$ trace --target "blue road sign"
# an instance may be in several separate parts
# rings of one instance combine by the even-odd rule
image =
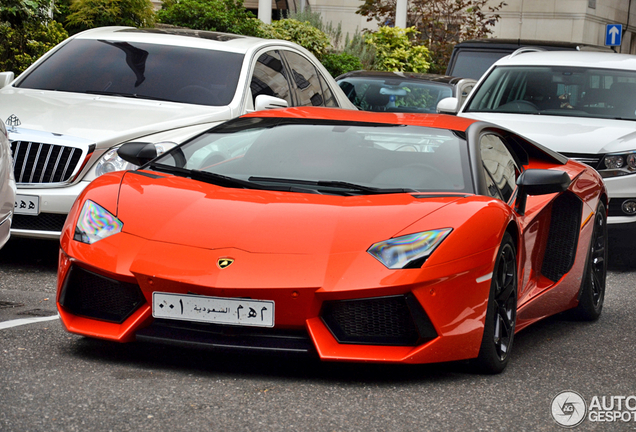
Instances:
[[[622,41],[622,24],[606,24],[605,45],[607,46],[620,46]]]

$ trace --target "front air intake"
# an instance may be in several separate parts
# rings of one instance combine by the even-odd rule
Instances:
[[[373,298],[324,302],[321,312],[321,318],[337,340],[341,343],[379,345],[414,346],[435,338],[437,334],[428,317],[419,303],[412,294]]]
[[[138,285],[119,281],[96,274],[76,266],[72,266],[65,280],[60,297],[60,305],[75,315],[118,323],[121,323],[143,304],[145,303],[145,299]]]

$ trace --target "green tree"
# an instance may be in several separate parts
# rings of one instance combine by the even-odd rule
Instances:
[[[322,31],[313,26],[308,22],[303,22],[293,19],[282,19],[284,20],[274,21],[271,25],[272,37],[294,42],[300,45],[311,52],[320,60],[328,53],[331,47],[331,43],[329,37]]]
[[[12,71],[17,74],[21,73],[38,58],[68,36],[62,25],[49,17],[49,12],[53,6],[49,0],[1,0],[0,5],[0,59],[0,71]]]
[[[265,37],[269,35],[267,27],[250,12],[243,7],[243,0],[181,0],[179,1],[165,1],[161,10],[157,12],[157,20],[162,23],[177,26],[203,30],[225,32],[250,36]]]
[[[66,25],[73,32],[104,26],[117,26],[150,27],[154,26],[155,18],[154,10],[150,0],[75,0],[71,2],[69,9],[70,13],[66,18]]]
[[[507,3],[503,1],[493,6],[488,6],[490,0],[410,0],[407,9],[407,26],[413,26],[419,31],[418,42],[429,47],[431,54],[431,72],[444,73],[453,47],[458,42],[470,39],[486,37],[492,33],[492,28],[500,17],[497,13]],[[366,16],[368,21],[374,20],[381,24],[394,23],[396,0],[365,0],[356,13]]]
[[[366,43],[375,47],[376,55],[374,66],[375,70],[390,71],[427,72],[429,68],[429,50],[424,46],[413,45],[410,39],[419,33],[412,27],[406,29],[384,26],[379,28],[377,32],[367,34],[365,40]]]

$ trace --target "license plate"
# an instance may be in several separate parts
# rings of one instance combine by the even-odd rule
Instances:
[[[38,215],[39,213],[39,196],[35,196],[27,195],[16,194],[15,199],[14,212],[15,214]]]
[[[231,298],[226,298],[153,292],[152,317],[179,320],[241,326],[274,327],[274,301]]]

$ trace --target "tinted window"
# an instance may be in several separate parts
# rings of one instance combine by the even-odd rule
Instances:
[[[162,164],[209,172],[259,183],[280,185],[285,183],[308,189],[319,186],[307,182],[330,181],[346,182],[377,188],[404,188],[419,191],[440,191],[469,192],[473,191],[468,164],[466,142],[449,130],[410,126],[373,126],[341,122],[337,123],[324,121],[320,124],[300,124],[300,120],[246,118],[230,122],[160,157],[157,161]],[[281,179],[277,182],[261,180],[257,178]]]
[[[324,77],[318,72],[318,75],[320,82],[324,99],[325,106],[330,107],[337,107],[339,106],[336,99],[333,94]]]
[[[138,43],[73,39],[57,51],[36,69],[18,83],[17,87],[83,93],[121,95],[196,104],[219,106],[229,104],[234,96],[243,59],[241,54],[185,47]]]
[[[298,100],[298,106],[325,106],[325,103],[316,68],[313,64],[299,54],[287,51],[285,55],[292,72],[292,79]]]
[[[448,75],[460,77],[476,79],[477,81],[497,60],[510,53],[501,51],[492,52],[480,50],[479,51],[459,50],[456,55],[455,61],[451,68],[447,72]]]
[[[507,202],[510,200],[516,186],[516,180],[520,171],[512,156],[500,137],[492,134],[485,134],[480,139],[480,149],[483,166],[485,170],[486,179],[488,187],[488,191],[491,196],[502,199]]]
[[[254,100],[259,95],[267,95],[280,98],[286,100],[289,106],[293,105],[290,92],[290,88],[285,69],[280,55],[278,51],[271,51],[264,54],[259,57],[255,66],[250,86]]]

